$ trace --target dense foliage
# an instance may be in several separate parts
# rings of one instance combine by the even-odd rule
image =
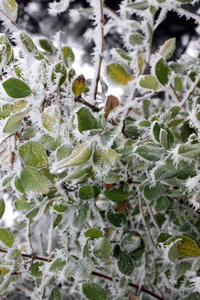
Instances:
[[[98,300],[115,299],[119,300],[148,299],[200,299],[200,222],[199,218],[200,206],[200,96],[200,56],[192,57],[185,54],[177,61],[169,61],[176,49],[176,41],[172,36],[153,54],[151,50],[154,33],[169,11],[194,19],[199,25],[200,16],[181,8],[186,3],[194,4],[199,1],[183,0],[123,0],[118,14],[107,8],[101,0],[88,0],[88,8],[70,12],[71,18],[78,18],[78,14],[87,14],[93,23],[93,28],[89,28],[85,37],[95,43],[92,61],[95,70],[87,80],[83,74],[77,74],[73,66],[75,57],[72,46],[63,43],[59,32],[53,40],[42,38],[32,38],[15,23],[17,16],[17,3],[13,0],[1,0],[0,5],[0,16],[9,32],[9,37],[4,34],[0,34],[0,105],[0,171],[1,179],[0,218],[4,215],[6,203],[4,194],[9,193],[18,216],[12,228],[0,227],[0,292],[2,297],[16,289],[32,299],[79,299]],[[117,28],[123,42],[123,48],[105,50],[104,37],[113,27]],[[68,9],[69,1],[61,0],[50,4],[50,14],[58,14]],[[121,87],[124,95],[117,97],[108,93],[108,86]]]

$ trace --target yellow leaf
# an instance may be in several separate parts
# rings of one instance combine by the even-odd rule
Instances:
[[[15,0],[4,0],[2,1],[4,9],[5,12],[12,21],[15,22],[17,18],[18,6],[18,5]]]

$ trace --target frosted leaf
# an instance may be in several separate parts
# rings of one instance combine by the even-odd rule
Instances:
[[[75,279],[79,281],[83,280],[88,278],[92,272],[94,265],[94,263],[92,259],[88,257],[84,258],[78,263],[78,266],[74,276]]]

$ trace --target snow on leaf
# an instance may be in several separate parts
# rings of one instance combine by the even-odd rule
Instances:
[[[55,168],[58,170],[56,171],[63,169],[63,168],[67,168],[71,166],[76,166],[81,165],[87,162],[90,158],[92,154],[92,146],[90,141],[84,142],[86,143],[81,144],[74,148],[73,152],[68,157],[63,159],[56,163]]]

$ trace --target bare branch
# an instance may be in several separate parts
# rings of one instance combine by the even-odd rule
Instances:
[[[103,57],[104,45],[104,22],[103,9],[103,5],[102,0],[99,0],[101,11],[101,22],[100,20],[101,24],[101,51],[99,55],[99,60],[98,71],[96,79],[95,89],[94,94],[94,100],[96,100],[98,88],[98,84],[100,79],[100,74],[102,62]]]

